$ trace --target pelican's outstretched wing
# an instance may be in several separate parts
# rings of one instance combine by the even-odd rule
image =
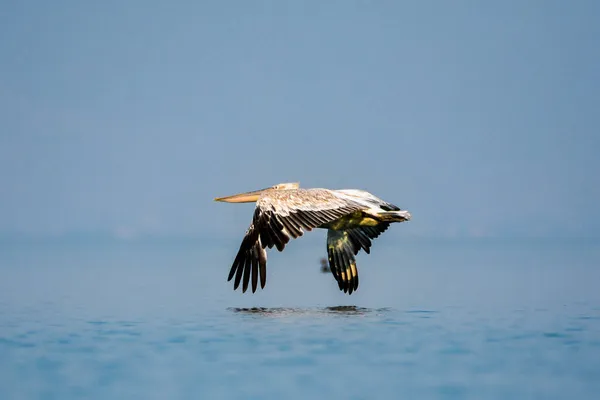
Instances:
[[[362,248],[366,253],[370,253],[371,239],[375,239],[389,227],[389,223],[381,223],[375,226],[354,228],[341,231],[328,230],[327,239],[327,247],[329,264],[331,272],[338,283],[339,289],[350,294],[358,289],[358,273],[355,260],[355,256]]]
[[[334,195],[329,190],[314,189],[300,190],[283,190],[271,192],[257,201],[252,223],[246,232],[230,271],[228,281],[235,276],[234,290],[238,288],[243,277],[242,292],[246,291],[252,276],[252,293],[256,290],[259,275],[262,289],[266,283],[266,248],[276,247],[278,251],[282,251],[291,238],[297,238],[303,235],[303,231],[309,231],[322,225],[335,220],[349,213],[363,209],[363,205]]]

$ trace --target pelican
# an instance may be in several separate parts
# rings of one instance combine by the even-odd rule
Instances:
[[[242,283],[242,293],[247,291],[251,278],[253,294],[256,291],[259,277],[261,288],[265,288],[267,255],[266,248],[276,247],[279,252],[283,251],[290,238],[298,238],[305,232],[317,228],[327,229],[327,250],[330,269],[341,291],[350,294],[358,289],[358,273],[354,256],[362,249],[369,255],[372,241],[387,229],[391,223],[408,221],[412,218],[410,213],[365,191],[353,189],[341,190],[333,190],[317,188],[303,189],[296,183],[281,183],[268,188],[214,199],[221,202],[236,203],[257,202],[251,224],[246,232],[229,273],[228,282],[234,279],[234,291]]]

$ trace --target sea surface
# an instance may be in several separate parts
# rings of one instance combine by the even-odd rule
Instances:
[[[73,240],[3,241],[0,245],[0,399],[416,399],[598,399],[600,395],[600,245],[599,241],[444,239],[377,240],[370,255],[358,254],[360,287],[351,297],[339,291],[332,275],[320,271],[320,258],[325,255],[324,243],[302,239],[291,244],[283,253],[269,252],[267,287],[254,294],[234,291],[226,278],[239,241],[205,242],[198,240],[93,241]]]

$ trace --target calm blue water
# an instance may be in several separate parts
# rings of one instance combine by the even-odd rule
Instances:
[[[0,399],[172,399],[217,398],[303,399],[310,398],[355,399],[415,398],[422,399],[596,399],[600,389],[600,248],[599,242],[407,241],[395,245],[383,240],[375,244],[371,256],[359,255],[360,288],[352,297],[339,292],[332,277],[318,270],[324,247],[320,241],[298,240],[282,254],[269,252],[267,289],[254,295],[235,292],[225,278],[238,243],[206,244],[192,242],[102,243],[5,243],[0,245]]]

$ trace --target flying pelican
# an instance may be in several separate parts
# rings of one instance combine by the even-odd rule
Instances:
[[[390,203],[386,202],[363,190],[333,190],[316,188],[306,189],[299,188],[299,183],[280,183],[269,188],[213,199],[217,201],[234,203],[257,202],[252,222],[246,232],[229,273],[228,282],[235,276],[234,291],[238,288],[243,277],[242,292],[245,293],[252,277],[252,293],[256,291],[259,276],[262,289],[266,285],[266,267],[267,255],[266,248],[272,249],[274,245],[280,253],[290,239],[302,236],[303,232],[318,228],[327,229],[327,245],[328,259],[331,271],[341,291],[350,294],[358,289],[358,275],[354,256],[362,249],[369,255],[371,240],[375,239],[389,227],[390,223],[407,221],[411,219],[411,214]]]

